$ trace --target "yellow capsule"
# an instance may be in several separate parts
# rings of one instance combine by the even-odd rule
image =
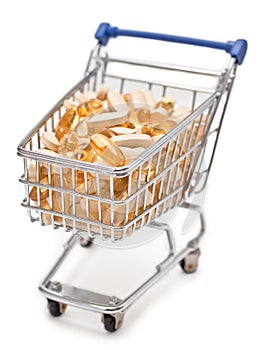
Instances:
[[[75,152],[78,150],[79,146],[79,141],[76,132],[72,131],[71,132],[63,136],[64,137],[60,140],[60,144],[58,149],[58,153],[66,157],[71,158],[73,157]]]
[[[137,124],[139,123],[140,124],[149,122],[151,118],[151,115],[150,110],[141,108],[139,109],[134,109],[130,111],[128,115],[129,121],[129,122]]]
[[[110,139],[103,135],[99,134],[96,134],[92,135],[90,140],[90,144],[94,151],[107,163],[113,166],[121,166],[125,164],[125,157],[123,153],[118,146],[113,143]]]
[[[161,135],[163,135],[167,132],[164,130],[162,130],[162,129],[149,124],[150,125],[144,125],[141,130],[142,133],[145,134],[149,135],[149,136],[153,137]]]
[[[163,97],[161,100],[156,103],[155,108],[161,107],[165,109],[168,113],[171,113],[173,110],[175,103],[175,99],[172,97]]]
[[[97,154],[95,153],[90,145],[88,145],[83,149],[79,149],[74,155],[74,159],[86,162],[93,163],[97,161]]]
[[[80,117],[90,117],[94,114],[99,113],[103,108],[103,104],[100,100],[93,98],[83,103],[78,106],[77,111]]]
[[[133,129],[137,128],[136,127],[133,123],[129,122],[124,122],[126,123],[116,125],[113,127],[123,127]]]
[[[60,141],[64,135],[65,135],[76,126],[79,120],[79,116],[76,108],[72,108],[66,111],[66,112],[61,118],[59,122],[56,127],[55,134],[56,138]]]
[[[118,135],[117,133],[110,129],[106,128],[100,132],[100,134],[105,136],[109,138],[113,137],[114,136]]]

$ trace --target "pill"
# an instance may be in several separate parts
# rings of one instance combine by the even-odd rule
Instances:
[[[147,101],[143,92],[144,91],[138,90],[136,90],[130,93],[130,95],[132,104],[134,108],[145,107],[146,104],[147,106]]]
[[[114,133],[116,134],[109,137],[111,137],[117,135],[121,135],[134,134],[136,131],[136,129],[134,129],[123,127],[114,127],[109,129]]]
[[[76,132],[72,131],[71,132],[63,136],[63,137],[60,141],[60,146],[59,144],[58,152],[59,154],[69,158],[72,158],[75,152],[78,150],[79,146],[79,141]]]
[[[133,134],[129,135],[120,135],[112,137],[111,140],[113,142],[117,145],[119,146],[135,148],[133,147],[141,147],[146,148],[152,145],[151,137],[149,135],[141,134]]]
[[[42,224],[43,223],[45,225],[50,225],[52,224],[51,215],[46,213],[41,213]],[[44,200],[40,202],[40,208],[48,210],[51,210],[48,200]]]
[[[172,113],[171,116],[171,118],[178,122],[179,122],[186,118],[191,112],[191,110],[186,106],[182,106],[180,107],[176,107]]]
[[[109,138],[111,138],[113,136],[119,135],[112,129],[114,128],[108,129],[110,128],[106,128],[99,133]]]
[[[71,108],[73,109],[68,110],[61,118],[56,128],[55,133],[56,138],[60,141],[64,135],[66,135],[70,130],[74,129],[77,124],[79,120],[79,117],[76,108]]]
[[[121,124],[126,122],[127,121],[127,117],[126,113],[122,112],[112,112],[108,113],[96,114],[89,119],[87,120],[87,124],[88,128],[100,128],[105,129],[103,128],[108,128],[118,125],[116,124]]]
[[[78,105],[76,105],[78,104],[70,100],[65,99],[67,100],[64,100],[63,105],[66,109],[77,108]]]
[[[150,129],[150,127],[154,127],[158,129],[165,131],[163,132],[165,133],[169,131],[177,125],[177,122],[175,120],[167,119],[168,120],[163,120],[156,122],[152,122],[147,125]],[[151,135],[154,136],[158,136],[156,135]]]
[[[121,166],[125,164],[125,157],[124,155],[117,145],[113,143],[110,139],[103,135],[97,134],[93,134],[95,135],[92,135],[90,140],[90,144],[94,151],[107,163],[113,166]],[[114,136],[117,137],[119,136]]]
[[[47,199],[49,196],[49,189],[41,187],[39,188],[40,200],[41,201]],[[29,194],[29,196],[33,201],[37,202],[38,200],[38,190],[36,186],[34,186],[31,190]],[[48,177],[45,177],[39,181],[42,184],[48,185]]]
[[[90,117],[94,114],[96,113],[100,113],[103,109],[103,105],[101,101],[97,99],[90,99],[90,100],[80,104],[77,108],[78,115],[81,117]]]
[[[78,149],[74,154],[74,159],[75,159],[91,163],[93,163],[97,161],[97,155],[94,151],[89,142],[85,144],[85,143],[80,144],[79,148]]]
[[[99,89],[98,89],[96,97],[101,100],[103,101],[104,100],[107,98],[107,94],[109,90],[108,86],[105,84],[101,84],[103,85],[100,85]]]
[[[28,171],[28,180],[32,182],[36,182],[37,181],[36,174],[36,161],[32,160],[30,160],[27,165]],[[48,171],[47,167],[44,166],[40,163],[38,163],[39,169],[38,167],[39,175],[39,179],[42,179],[47,176],[48,172]]]
[[[129,121],[130,122],[134,124],[141,124],[149,122],[151,119],[151,114],[149,109],[144,108],[140,108],[138,109],[132,109],[129,113],[128,115]]]
[[[163,137],[163,135],[159,135],[152,137],[152,142],[155,143]]]
[[[157,108],[161,107],[165,109],[168,113],[170,113],[172,112],[176,101],[175,100],[173,97],[167,97],[165,96],[161,98],[161,100],[156,103],[155,107]]]
[[[159,127],[157,123],[156,127],[150,124],[148,125],[144,125],[141,130],[142,134],[146,134],[152,137],[162,135],[162,136],[167,132]]]
[[[169,119],[170,117],[169,113],[163,108],[161,107],[159,108],[158,108],[151,112],[150,120],[153,121],[159,121]]]
[[[91,99],[96,98],[96,93],[93,91],[88,91],[84,93],[77,91],[79,92],[76,92],[74,96],[75,96],[76,100],[81,104],[82,103],[84,103],[90,100]]]
[[[107,94],[107,99],[109,106],[112,111],[118,112],[122,112],[127,113],[128,111],[128,107],[122,95],[119,93],[115,91],[110,90]]]
[[[153,94],[151,90],[144,90],[143,92],[146,102],[147,105],[151,106],[155,106],[156,102]]]
[[[81,118],[80,120],[75,127],[74,130],[79,138],[83,138],[88,137],[89,130],[88,127],[87,120],[90,118]]]
[[[57,139],[53,133],[45,132],[43,132],[41,139],[45,147],[52,151],[56,152],[58,151],[59,143],[58,139]]]
[[[132,107],[132,97],[130,93],[127,93],[123,95],[123,97],[126,103],[129,107]]]

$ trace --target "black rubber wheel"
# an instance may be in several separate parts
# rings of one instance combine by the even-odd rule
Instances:
[[[81,246],[86,248],[92,245],[93,241],[91,239],[89,240],[84,239],[80,239],[80,244]]]
[[[48,309],[50,313],[53,317],[57,317],[61,316],[64,312],[66,307],[66,305],[62,305],[58,302],[53,300],[47,299],[48,305]]]
[[[104,314],[104,326],[105,330],[107,330],[109,332],[115,332],[116,330],[116,321],[114,316],[108,314]]]

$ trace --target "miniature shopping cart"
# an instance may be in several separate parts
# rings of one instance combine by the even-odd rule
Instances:
[[[73,233],[66,243],[62,254],[38,288],[47,299],[50,313],[54,316],[60,316],[68,305],[101,313],[105,329],[111,332],[121,327],[125,311],[143,294],[163,276],[179,263],[186,273],[195,273],[200,255],[199,242],[205,231],[204,217],[200,206],[191,202],[191,198],[205,190],[224,116],[236,73],[237,66],[241,65],[246,54],[247,44],[245,40],[223,43],[161,34],[119,29],[106,23],[101,23],[95,35],[98,42],[90,56],[84,78],[71,89],[33,129],[18,146],[18,155],[23,158],[24,172],[20,179],[25,188],[25,197],[21,205],[27,209],[31,221],[38,221],[44,225],[48,219],[53,228],[61,227]],[[121,167],[113,167],[64,158],[39,152],[42,145],[41,136],[44,131],[53,132],[65,109],[62,102],[66,99],[75,102],[75,94],[97,89],[103,83],[122,94],[133,89],[144,89],[151,90],[157,98],[165,95],[174,96],[179,104],[187,106],[191,111],[189,115],[142,153],[140,157]],[[130,295],[123,299],[94,292],[56,281],[53,277],[77,242],[86,247],[99,240],[112,247],[117,246],[122,242],[128,242],[135,235],[143,237],[142,230],[150,228],[153,236],[158,232],[164,232],[168,237],[169,253],[165,260],[157,265],[155,273]],[[174,43],[177,50],[182,47],[220,55],[222,62],[219,69],[207,69],[186,66],[112,57],[105,48],[109,40],[121,36],[150,39]],[[200,228],[195,236],[188,239],[184,247],[178,251],[170,225],[161,221],[165,214],[173,212],[177,208],[198,213]],[[127,196],[121,199],[116,197],[114,189],[116,181],[121,181],[127,185]],[[42,206],[40,193],[43,189],[49,191],[50,207]],[[75,205],[79,199],[86,203],[85,215],[79,215]],[[108,196],[104,196],[101,191],[101,183],[106,179],[109,186]],[[41,182],[40,171],[44,166],[47,171],[48,183]],[[61,209],[57,210],[54,203],[54,193],[60,196],[62,205]],[[110,215],[110,222],[105,222],[102,210],[106,206]],[[90,214],[91,204],[97,208],[98,216],[95,220]],[[95,194],[89,192],[89,178],[94,179]],[[66,210],[64,205],[66,198],[70,198],[72,204],[70,212]],[[71,176],[71,186],[66,186],[64,182],[65,172]],[[76,183],[79,176],[83,179],[84,187],[79,191]],[[33,187],[36,193],[36,200],[32,201],[29,195]],[[116,223],[116,214],[121,212],[123,216],[121,222]],[[29,171],[30,166],[35,168],[35,177],[30,176]],[[153,194],[150,204],[146,197],[149,190]],[[144,164],[155,164],[154,171]],[[225,51],[232,57],[226,61]],[[54,173],[58,181],[53,181]],[[195,49],[189,45],[201,47]],[[135,182],[137,186],[130,186]]]

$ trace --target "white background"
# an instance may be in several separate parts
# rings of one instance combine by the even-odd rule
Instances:
[[[157,2],[132,0],[127,2],[115,1],[10,1],[0,4],[1,56],[0,75],[1,97],[1,199],[0,203],[1,221],[0,261],[1,277],[1,328],[0,347],[8,349],[31,347],[42,349],[60,347],[64,349],[80,348],[111,349],[131,349],[135,347],[191,349],[262,349],[262,291],[262,221],[261,217],[262,177],[259,165],[262,160],[262,77],[260,24],[263,18],[257,1],[189,1],[179,2],[164,0]],[[123,328],[115,334],[106,334],[99,321],[99,315],[71,308],[61,319],[52,319],[46,311],[44,300],[37,291],[37,285],[59,252],[63,241],[66,237],[62,230],[54,231],[29,222],[25,211],[19,206],[24,192],[17,180],[22,171],[22,162],[16,155],[16,148],[19,141],[49,108],[81,77],[89,53],[95,43],[93,36],[98,24],[104,20],[121,28],[138,29],[225,41],[243,37],[249,41],[249,50],[244,65],[240,67],[226,117],[213,170],[210,178],[206,208],[208,224],[207,235],[202,244],[203,252],[198,273],[190,276],[184,275],[179,268],[173,271],[149,292],[127,313]],[[115,252],[109,251],[104,254],[98,253],[96,262],[89,266],[85,255],[76,271],[91,272],[96,277],[97,270],[105,274],[99,287],[107,289],[115,281],[107,276],[112,263],[120,264]],[[139,275],[146,264],[151,264],[151,252],[142,250],[128,252],[127,275],[117,281],[119,288]],[[95,246],[94,255],[99,250]]]

